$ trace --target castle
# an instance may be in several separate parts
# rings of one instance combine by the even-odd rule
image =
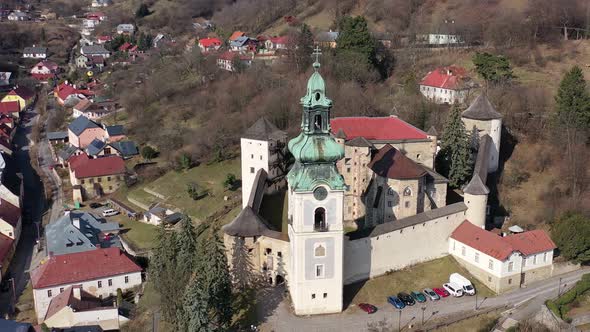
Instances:
[[[464,190],[463,202],[447,204],[447,179],[434,171],[434,160],[437,150],[437,134],[433,127],[427,133],[393,116],[377,118],[361,117],[331,119],[332,102],[326,94],[326,85],[319,71],[320,65],[316,59],[313,73],[308,81],[306,94],[302,98],[301,134],[287,142],[287,135],[264,118],[259,119],[241,139],[243,195],[243,209],[233,221],[223,227],[225,243],[229,256],[238,241],[247,247],[252,264],[252,269],[260,273],[272,284],[287,283],[295,313],[299,315],[335,313],[343,311],[343,286],[422,262],[448,255],[452,233],[466,220],[481,230],[486,226],[487,197],[490,190],[485,185],[488,173],[496,171],[498,166],[501,126],[501,117],[484,95],[479,96],[461,115],[468,131],[475,127],[480,137],[474,175]],[[295,159],[289,171],[285,162],[288,149]],[[496,281],[489,278],[489,285],[493,288]]]

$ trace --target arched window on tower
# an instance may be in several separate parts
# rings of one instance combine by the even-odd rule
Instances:
[[[406,196],[411,196],[412,194],[412,189],[411,191],[410,187],[406,187],[404,190],[403,195]]]
[[[320,114],[316,114],[314,117],[314,130],[317,131],[321,131],[323,126],[322,121],[322,117]]]
[[[324,208],[320,207],[315,210],[314,215],[314,230],[317,231],[327,231],[326,218],[326,213]]]

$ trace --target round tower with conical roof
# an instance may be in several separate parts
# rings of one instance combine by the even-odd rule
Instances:
[[[499,161],[499,154],[501,141],[502,115],[498,112],[497,112],[485,94],[480,94],[462,114],[462,119],[468,132],[470,131],[475,127],[479,133],[480,138],[481,137],[487,134],[492,138],[493,145],[489,150],[488,172],[494,172],[497,170]]]
[[[337,313],[342,311],[343,301],[343,203],[346,186],[343,178],[336,168],[336,162],[344,157],[344,149],[331,134],[330,117],[332,102],[326,95],[325,83],[319,72],[320,64],[316,57],[314,72],[308,81],[306,95],[301,98],[302,111],[301,134],[289,141],[288,147],[296,161],[287,176],[288,188],[288,212],[289,220],[288,231],[291,247],[291,259],[289,287],[295,313],[301,315]]]

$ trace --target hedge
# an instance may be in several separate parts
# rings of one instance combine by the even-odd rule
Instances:
[[[568,304],[572,303],[574,301],[580,296],[590,289],[590,274],[586,274],[582,276],[581,281],[578,281],[574,287],[560,296],[560,297],[555,300],[547,300],[545,304],[548,308],[558,316],[563,319],[569,310]]]

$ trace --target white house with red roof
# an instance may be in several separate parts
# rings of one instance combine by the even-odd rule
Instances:
[[[288,46],[289,40],[288,36],[276,36],[266,39],[264,42],[265,48],[268,50],[277,50],[281,49],[284,50],[288,49]]]
[[[466,220],[452,232],[449,242],[449,253],[455,257],[459,263],[467,268],[470,273],[488,287],[498,293],[523,286],[530,282],[544,279],[552,275],[553,261],[553,252],[556,246],[544,230],[536,230],[513,234],[502,237],[494,233],[481,228]]]
[[[209,38],[205,38],[199,39],[198,44],[198,45],[202,52],[207,52],[214,51],[218,50],[221,46],[223,42],[218,38],[213,37]]]
[[[446,104],[461,103],[465,101],[468,95],[470,89],[476,87],[468,75],[466,69],[454,65],[452,66],[440,67],[428,73],[419,84],[420,91],[425,97],[438,104]]]
[[[51,78],[55,78],[57,73],[58,73],[59,67],[57,64],[51,61],[46,60],[40,62],[33,66],[30,72],[32,77],[40,81],[45,82]]]
[[[246,66],[250,66],[252,62],[252,56],[245,55],[238,52],[226,51],[218,56],[217,63],[218,67],[224,70],[232,72],[235,70],[234,65],[234,61],[240,61]]]
[[[118,248],[106,248],[77,253],[54,256],[50,256],[46,261],[31,272],[31,280],[37,320],[40,324],[46,317],[52,300],[69,287],[80,285],[81,290],[95,297],[106,297],[116,295],[118,287],[124,292],[142,284],[141,268],[125,253]]]
[[[85,291],[81,285],[74,285],[66,288],[63,292],[52,298],[50,303],[43,323],[51,328],[68,328],[78,326],[98,325],[103,330],[119,330],[121,325],[129,320],[127,317],[120,315],[115,302],[109,305],[104,304],[101,299]]]

